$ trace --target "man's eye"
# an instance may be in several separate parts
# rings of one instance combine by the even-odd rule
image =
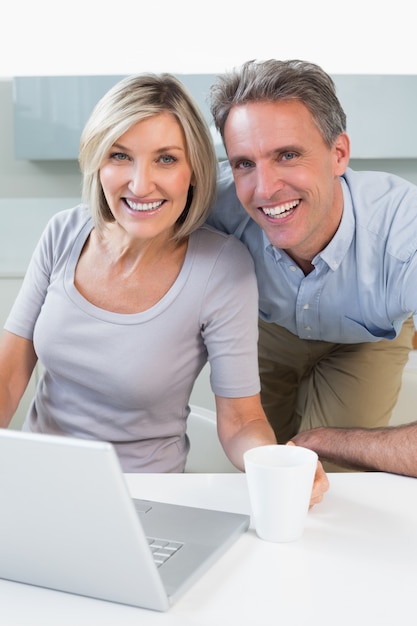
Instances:
[[[294,159],[296,156],[296,154],[292,152],[286,152],[288,153],[284,153],[281,158],[282,158],[283,161],[288,161]]]
[[[247,160],[243,160],[236,163],[235,166],[236,169],[247,169],[251,167],[253,163]]]

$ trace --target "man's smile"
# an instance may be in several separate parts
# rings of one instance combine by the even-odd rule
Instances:
[[[277,218],[281,218],[285,217],[294,209],[300,204],[300,200],[294,200],[296,201],[289,202],[271,207],[258,207],[263,211],[266,216]]]

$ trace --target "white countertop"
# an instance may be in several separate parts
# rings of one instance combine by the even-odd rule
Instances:
[[[301,540],[287,544],[271,544],[258,539],[252,528],[242,536],[196,584],[166,613],[159,613],[0,580],[0,623],[5,626],[100,626],[163,624],[170,626],[252,626],[256,624],[263,626],[353,626],[372,626],[415,625],[415,598],[417,578],[417,479],[378,473],[329,474],[331,487],[323,503],[309,512],[305,534]],[[167,475],[139,474],[125,476],[131,493],[138,497],[244,512],[250,511],[244,474],[173,474]]]

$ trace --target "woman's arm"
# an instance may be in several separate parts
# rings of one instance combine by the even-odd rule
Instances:
[[[3,331],[0,340],[0,427],[7,427],[9,424],[19,404],[21,398],[28,384],[37,360],[32,341],[21,337],[7,331]]]
[[[394,427],[387,427],[371,429],[355,428],[334,428],[322,427],[302,432],[296,435],[292,440],[295,444],[309,448],[315,451],[321,459],[352,469],[380,471],[417,477],[417,421],[413,423]]]
[[[263,411],[258,394],[252,396],[240,398],[227,398],[216,396],[217,429],[220,441],[228,457],[237,468],[244,471],[243,455],[245,451],[256,446],[273,444],[277,443],[275,435]]]
[[[253,447],[277,443],[275,435],[262,408],[259,394],[241,398],[227,398],[216,396],[217,428],[220,441],[228,457],[237,468],[244,471],[243,453]],[[329,487],[329,482],[320,462],[318,462],[310,503],[310,507],[320,502]]]

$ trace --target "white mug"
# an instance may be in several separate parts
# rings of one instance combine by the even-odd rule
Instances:
[[[244,452],[244,462],[253,520],[257,534],[262,539],[273,542],[287,542],[299,539],[303,534],[310,501],[318,457],[315,452],[303,447],[276,444],[256,447]]]

